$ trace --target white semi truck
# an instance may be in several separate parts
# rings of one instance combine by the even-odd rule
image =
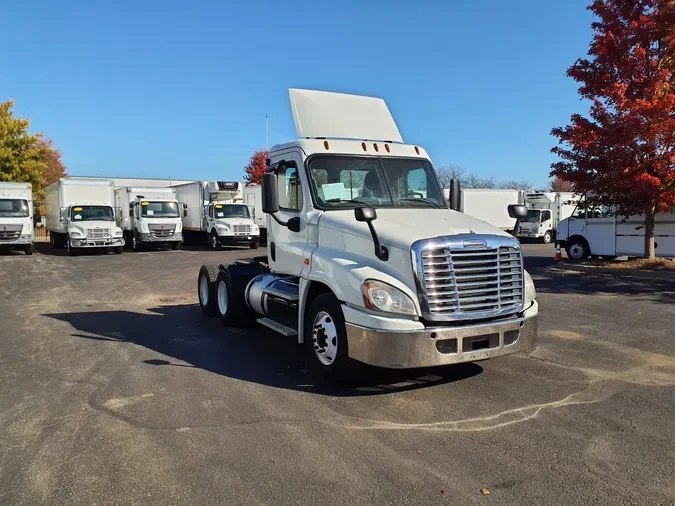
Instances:
[[[272,147],[268,172],[262,183],[263,211],[267,214],[268,256],[228,265],[202,265],[196,285],[203,313],[218,316],[225,326],[235,326],[251,319],[305,345],[311,367],[323,375],[342,374],[351,359],[385,368],[415,368],[481,360],[531,349],[536,345],[538,308],[534,285],[524,266],[519,242],[506,232],[458,211],[458,190],[451,195],[451,209],[447,208],[430,160],[424,148],[404,143],[383,99],[305,90],[290,90],[290,99],[299,140]],[[523,205],[510,206],[513,219],[526,213]]]
[[[118,224],[124,231],[125,241],[135,252],[149,245],[164,245],[169,246],[173,249],[179,249],[182,239],[182,226],[181,215],[184,210],[177,200],[175,188],[145,188],[124,187],[115,189],[115,201],[117,209],[117,218]]]
[[[50,233],[53,248],[67,248],[69,255],[76,255],[81,249],[96,249],[111,250],[118,254],[123,252],[124,241],[122,229],[116,225],[114,209],[114,186],[111,180],[76,180],[62,178],[46,187],[46,226]]]
[[[175,186],[177,199],[185,205],[182,216],[183,232],[185,238],[209,243],[214,250],[220,249],[224,245],[247,245],[252,249],[259,248],[260,234],[259,227],[252,221],[249,209],[243,201],[241,185],[237,182],[213,181],[197,181],[192,183]]]
[[[0,182],[0,251],[19,250],[24,251],[26,255],[31,255],[33,251],[34,231],[32,219],[33,219],[32,187],[30,183],[16,182]]]
[[[541,240],[545,244],[555,241],[559,222],[572,214],[578,200],[574,193],[568,192],[550,192],[534,191],[525,194],[525,204],[528,209],[527,216],[519,220],[516,232],[516,236],[520,238]]]

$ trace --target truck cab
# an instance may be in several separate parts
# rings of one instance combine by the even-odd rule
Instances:
[[[252,220],[249,208],[243,202],[239,203],[219,201],[212,201],[204,207],[204,213],[205,229],[209,235],[211,247],[217,249],[223,245],[248,245],[253,249],[258,249],[260,229]]]
[[[31,183],[0,182],[0,251],[18,250],[23,251],[28,255],[32,255],[33,249],[34,230],[32,221],[33,215],[32,188]]]
[[[225,325],[234,325],[248,317],[305,345],[312,368],[328,375],[343,371],[351,359],[384,368],[416,368],[479,360],[532,349],[536,343],[538,309],[533,281],[524,269],[519,242],[507,233],[484,222],[447,208],[429,156],[421,146],[404,143],[385,103],[380,99],[307,90],[291,90],[291,103],[299,140],[275,146],[270,151],[269,172],[263,179],[263,210],[267,215],[268,257],[246,264],[203,266],[198,277],[199,302],[205,314],[217,314]]]

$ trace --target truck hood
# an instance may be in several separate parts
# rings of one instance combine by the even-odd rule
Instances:
[[[69,226],[70,229],[76,229],[82,232],[86,232],[87,230],[99,228],[106,229],[110,229],[111,232],[114,232],[118,227],[116,223],[112,221],[97,221],[75,222],[70,221]]]
[[[251,219],[245,218],[220,218],[215,221],[218,223],[229,225],[252,225],[255,223]]]
[[[487,223],[462,213],[447,209],[414,209],[399,208],[395,209],[377,209],[377,219],[372,223],[381,242],[385,244],[405,250],[409,250],[411,245],[418,240],[460,234],[483,234],[510,237],[507,233]],[[319,226],[370,239],[371,235],[367,224],[356,221],[353,210],[326,211],[320,217]]]

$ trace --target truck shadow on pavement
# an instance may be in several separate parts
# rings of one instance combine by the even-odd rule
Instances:
[[[78,331],[71,335],[84,339],[135,344],[162,355],[149,354],[145,357],[140,354],[135,366],[190,368],[198,368],[230,378],[258,384],[331,396],[346,397],[386,394],[423,388],[464,380],[481,373],[483,369],[474,363],[429,369],[407,370],[383,370],[357,363],[348,379],[338,383],[318,380],[311,375],[304,360],[302,347],[296,344],[293,338],[286,338],[264,328],[254,327],[238,329],[224,328],[216,318],[205,318],[197,304],[163,306],[151,309],[143,313],[121,310],[48,314],[42,315],[68,323]]]

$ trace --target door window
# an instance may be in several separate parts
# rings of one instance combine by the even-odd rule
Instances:
[[[541,221],[544,222],[551,219],[551,211],[549,210],[546,210],[542,211],[542,216]]]
[[[303,195],[302,186],[297,168],[295,167],[285,167],[279,169],[277,174],[279,206],[282,209],[294,211],[300,211],[303,206]]]

